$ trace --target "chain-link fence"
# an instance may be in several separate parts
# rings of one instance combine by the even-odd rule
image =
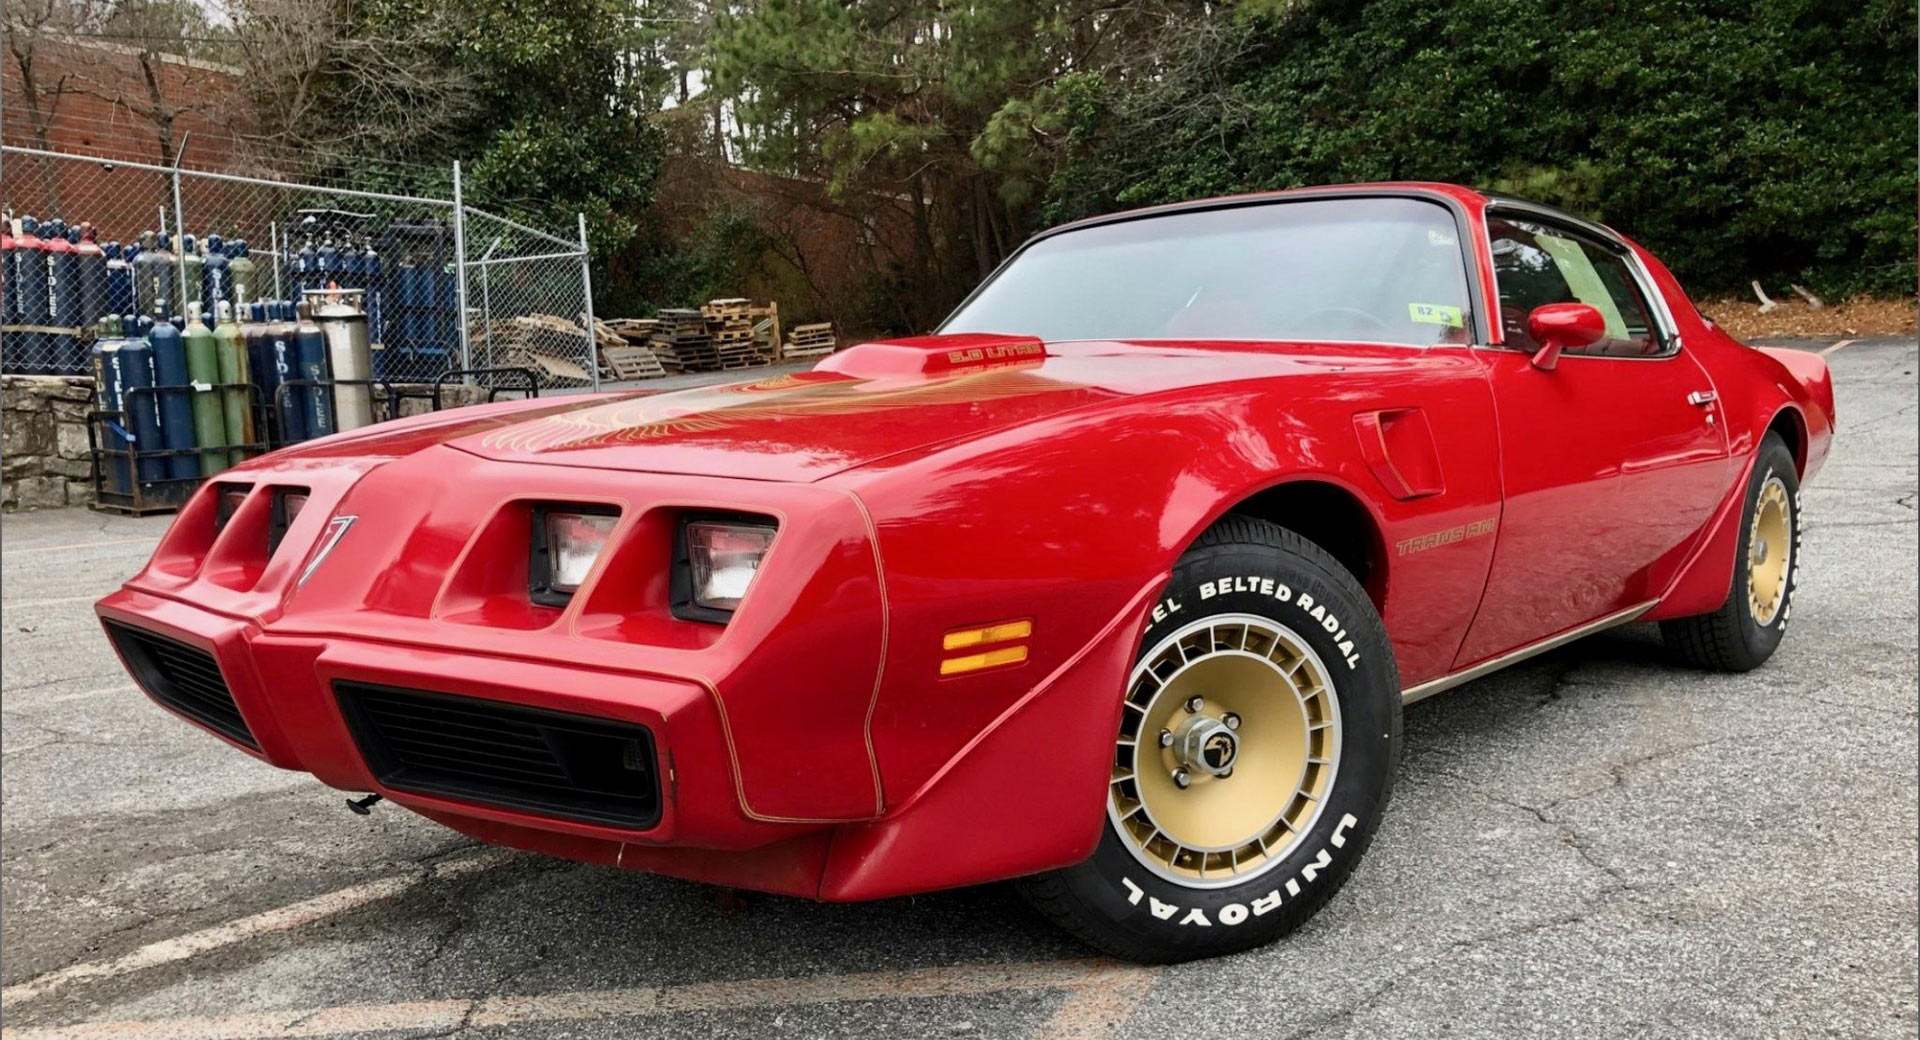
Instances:
[[[583,224],[557,235],[462,204],[457,165],[452,198],[413,197],[346,188],[325,188],[227,174],[7,146],[3,152],[7,233],[0,369],[8,373],[87,374],[94,329],[103,317],[131,315],[179,324],[200,317],[211,327],[228,314],[238,323],[291,317],[296,305],[347,302],[365,310],[371,343],[371,372],[332,375],[398,385],[450,379],[501,387],[597,388],[600,379]]]

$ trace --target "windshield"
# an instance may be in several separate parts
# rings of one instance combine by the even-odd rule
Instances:
[[[1455,222],[1446,207],[1411,198],[1353,198],[1284,202],[1169,214],[1089,227],[1039,240],[1019,254],[940,328],[942,333],[987,332],[1037,336],[1044,340],[1121,339],[1354,340],[1422,345],[1468,342],[1469,297]]]

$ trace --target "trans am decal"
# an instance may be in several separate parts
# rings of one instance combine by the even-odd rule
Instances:
[[[803,372],[750,383],[631,398],[591,408],[549,416],[489,434],[481,443],[484,449],[523,452],[572,450],[642,442],[678,434],[712,432],[743,424],[815,416],[868,414],[903,409],[971,403],[1061,390],[1063,383],[1035,375],[1028,366],[981,369],[943,379],[904,382],[852,378],[832,373]]]

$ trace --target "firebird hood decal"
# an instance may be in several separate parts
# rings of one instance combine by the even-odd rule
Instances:
[[[762,381],[629,399],[579,411],[550,416],[481,437],[479,448],[486,451],[559,451],[647,441],[679,433],[710,432],[752,422],[770,422],[805,416],[845,416],[956,403],[968,404],[1058,390],[1061,384],[1024,372],[1003,368],[942,379],[886,383],[815,372],[791,374]]]
[[[616,400],[568,412],[544,415],[454,441],[455,448],[492,458],[658,472],[694,473],[778,480],[810,480],[904,450],[957,437],[977,435],[1112,396],[1113,392],[1052,378],[1030,363],[970,370],[944,378],[862,379],[829,372],[803,372],[753,382]]]

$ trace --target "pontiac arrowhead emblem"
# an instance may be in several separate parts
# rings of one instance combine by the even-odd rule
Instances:
[[[324,561],[358,518],[353,515],[333,516],[329,521],[320,547],[296,581],[296,587],[303,586]]]

